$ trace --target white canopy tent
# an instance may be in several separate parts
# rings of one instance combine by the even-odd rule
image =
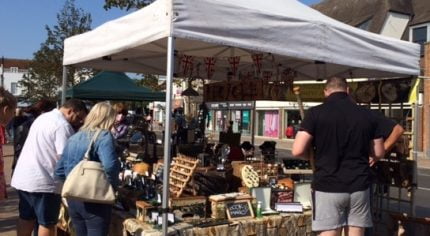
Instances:
[[[175,50],[179,53],[197,57],[195,61],[206,57],[217,57],[214,79],[224,79],[229,66],[227,58],[231,56],[241,56],[239,70],[247,70],[252,64],[251,54],[257,52],[271,53],[273,57],[265,63],[275,62],[298,72],[298,79],[314,79],[318,77],[315,61],[326,62],[324,77],[336,76],[351,77],[390,77],[402,75],[415,75],[419,73],[419,46],[411,43],[377,35],[336,21],[297,1],[291,0],[158,0],[145,8],[113,21],[107,23],[89,32],[65,40],[64,65],[73,65],[107,70],[166,74],[166,64],[167,36],[175,36]]]
[[[420,74],[419,61],[420,45],[389,38],[367,32],[336,21],[294,0],[158,0],[149,6],[121,18],[109,22],[89,32],[66,39],[65,44],[63,64],[107,70],[161,74],[167,74],[166,111],[171,111],[172,83],[175,62],[180,54],[194,56],[194,61],[203,62],[204,57],[216,57],[215,74],[212,79],[224,79],[230,67],[228,57],[240,56],[239,72],[252,70],[253,62],[251,55],[257,53],[264,53],[263,68],[273,68],[273,65],[291,69],[297,72],[296,80],[312,80],[325,77],[338,76],[351,78],[356,77],[395,77]],[[165,129],[163,209],[167,209],[168,191],[168,183],[171,125],[171,119],[166,119]],[[167,233],[167,215],[163,213],[163,234]],[[324,66],[322,75],[320,67]]]

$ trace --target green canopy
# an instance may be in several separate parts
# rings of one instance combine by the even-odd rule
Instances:
[[[133,80],[123,73],[119,72],[112,72],[104,71],[99,73],[92,78],[74,86],[66,91],[66,97],[71,98],[76,98],[90,100],[112,100],[135,101],[165,101],[165,93],[152,91],[151,89],[137,86]]]

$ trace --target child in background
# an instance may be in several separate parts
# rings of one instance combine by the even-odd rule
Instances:
[[[4,128],[10,121],[14,116],[16,107],[17,105],[17,101],[15,97],[9,92],[2,87],[0,87],[0,128],[1,126],[0,133],[0,189],[0,200],[4,200],[7,196],[6,189],[6,184],[4,172],[4,163],[2,150],[2,146],[5,142],[5,130]]]

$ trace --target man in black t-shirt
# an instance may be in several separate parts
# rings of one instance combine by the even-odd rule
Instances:
[[[313,190],[313,216],[312,229],[323,235],[339,235],[344,227],[349,235],[363,235],[365,227],[372,227],[369,199],[370,174],[369,157],[377,159],[382,158],[384,154],[383,139],[377,128],[378,122],[375,116],[367,109],[356,105],[347,94],[348,89],[345,79],[337,78],[332,78],[327,81],[324,91],[326,99],[323,104],[309,109],[294,142],[292,153],[295,157],[309,158],[310,151],[315,151],[315,169],[312,186]]]

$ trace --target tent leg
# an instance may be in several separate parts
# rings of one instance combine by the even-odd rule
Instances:
[[[253,101],[252,104],[252,114],[251,118],[252,116],[251,125],[251,143],[254,147],[255,143],[255,131],[256,115],[256,101]]]
[[[164,138],[164,156],[163,177],[162,216],[162,229],[163,235],[167,235],[168,230],[167,213],[169,194],[169,174],[170,166],[171,144],[170,140],[171,138],[171,125],[172,119],[171,115],[172,105],[172,85],[174,66],[174,39],[171,35],[168,38],[167,65],[166,84],[166,98],[165,121],[165,125],[164,129],[165,133]]]
[[[67,77],[67,67],[65,66],[63,66],[62,81],[62,88],[61,101],[61,105],[63,105],[65,103],[66,99],[66,93]]]

